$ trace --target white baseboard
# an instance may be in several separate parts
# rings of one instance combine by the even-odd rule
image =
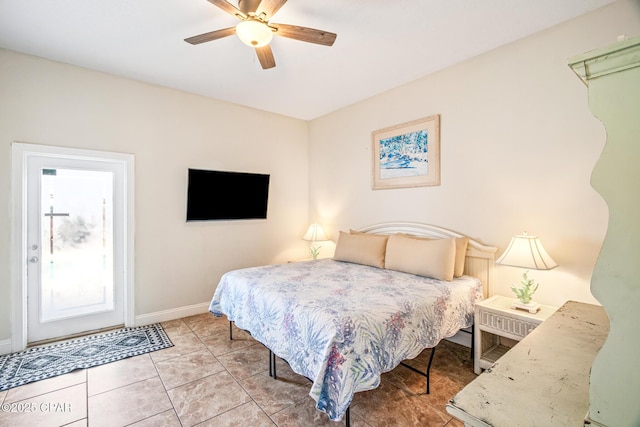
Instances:
[[[458,331],[454,336],[447,338],[446,339],[450,341],[470,348],[471,346],[471,339],[472,335],[469,333],[461,331]]]
[[[135,316],[135,326],[139,326],[168,321],[204,313],[208,312],[209,305],[211,304],[207,302],[172,309]]]
[[[12,352],[12,343],[11,339],[8,339],[4,340],[0,340],[0,355],[3,355],[8,354]]]

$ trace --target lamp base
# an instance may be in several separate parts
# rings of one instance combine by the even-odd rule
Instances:
[[[525,304],[516,299],[514,299],[511,304],[511,308],[514,309],[519,309],[528,311],[533,314],[537,313],[540,307],[540,304],[533,301],[530,302]]]
[[[309,253],[312,259],[315,260],[317,259],[321,248],[321,246],[314,246],[313,243],[310,243],[309,246]]]

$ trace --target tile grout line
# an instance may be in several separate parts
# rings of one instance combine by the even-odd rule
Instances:
[[[244,388],[234,376],[228,370],[224,365],[218,358],[206,345],[198,334],[191,330],[191,331],[205,348],[211,355],[222,367],[224,371],[217,372],[198,379],[193,380],[187,383],[174,387],[174,388],[178,387],[201,380],[220,373],[225,372],[230,375],[233,380],[242,388],[249,397],[254,404],[264,413],[263,409],[257,404],[253,398]],[[245,402],[218,414],[214,416],[200,421],[193,427],[196,427],[221,415],[232,411],[250,402]],[[183,424],[179,417],[176,412],[176,414],[182,426]],[[168,393],[168,388],[164,390]],[[173,408],[173,401],[172,406]],[[163,384],[164,387],[164,381]],[[174,409],[175,412],[175,406]]]
[[[172,410],[181,426],[183,426],[182,420],[179,417],[173,402],[170,397],[167,389],[157,368],[156,363],[151,356],[151,354],[148,355],[150,359],[157,376],[159,378],[166,396],[171,405],[171,410]],[[161,413],[155,414],[150,417],[144,418],[147,419],[158,415],[166,411],[162,411]],[[135,422],[139,422],[143,420],[139,420]],[[86,426],[89,427],[91,426]]]
[[[7,402],[8,403],[20,403],[32,399],[39,397],[44,396],[51,393],[67,389],[73,387],[75,387],[83,383],[86,383],[86,381],[81,381],[74,384],[70,384],[63,387],[58,388],[37,394],[28,396],[15,401]],[[30,383],[24,384],[20,386],[14,387],[15,388],[22,387],[30,384],[34,384],[39,381],[35,381]],[[1,403],[4,403],[9,395],[8,392],[5,397]],[[67,375],[76,371],[73,371],[62,375]],[[81,369],[86,371],[86,367]],[[14,388],[6,390],[7,392]],[[54,378],[56,377],[51,377]],[[49,379],[51,378],[46,378]]]
[[[168,390],[157,368],[156,362],[152,360],[154,367],[156,370],[165,390],[168,396],[168,391],[212,376],[224,372],[230,375],[233,380],[241,387],[238,381],[217,357],[202,340],[202,337],[195,332],[184,320],[183,322],[204,348],[215,360],[223,369],[223,371],[216,372],[197,379],[195,379],[186,383],[178,385]],[[201,421],[197,425],[204,423],[220,415],[231,411],[247,403],[248,402],[238,405],[212,417]],[[202,350],[192,352],[159,361],[157,363],[183,356],[196,353]],[[182,421],[178,415],[173,402],[169,397],[173,409],[181,425],[183,425]],[[254,403],[262,410],[249,393],[247,394],[253,403]],[[207,336],[212,336],[212,334],[208,334]]]
[[[225,370],[233,379],[236,383],[247,395],[260,411],[276,426],[278,425],[276,421],[271,418],[271,416],[293,406],[306,398],[306,396],[296,401],[291,405],[285,407],[271,415],[267,414],[261,406],[255,400],[251,393],[241,384],[240,380],[236,378],[218,358],[218,357],[211,352],[212,356],[218,361]],[[201,421],[201,424],[223,414],[231,411],[247,403],[242,404],[237,406],[206,420]],[[247,347],[237,350],[231,350],[223,355],[229,354],[252,347],[261,343],[257,342]],[[245,380],[260,375],[264,374],[265,370],[254,374],[248,377],[242,379]],[[202,344],[208,349],[198,334],[190,328]],[[235,330],[239,330],[236,326]]]
[[[85,409],[86,411],[85,416],[87,427],[89,427],[89,374],[88,369],[85,369]]]

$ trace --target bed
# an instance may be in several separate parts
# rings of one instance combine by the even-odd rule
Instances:
[[[348,411],[354,393],[373,389],[379,385],[381,374],[392,370],[404,360],[415,358],[426,348],[434,348],[439,341],[473,325],[474,304],[491,293],[495,249],[451,231],[423,224],[395,222],[378,224],[340,235],[334,258],[256,267],[232,271],[223,275],[212,299],[210,310],[216,316],[224,315],[239,328],[246,330],[274,354],[288,362],[293,371],[310,379],[312,383],[309,395],[316,401],[316,407],[334,421],[341,420]],[[457,274],[449,280],[429,277],[440,273],[413,271],[407,261],[424,247],[453,245],[458,252]],[[381,265],[378,252],[370,261],[362,254],[377,245],[383,252]],[[398,252],[397,242],[408,245]],[[448,256],[445,270],[449,272],[451,261]],[[354,246],[348,248],[348,242],[359,242]],[[459,243],[466,242],[461,254]],[[385,268],[385,261],[392,268]]]

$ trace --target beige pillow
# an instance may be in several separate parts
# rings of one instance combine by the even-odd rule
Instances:
[[[463,237],[459,238],[455,238],[456,250],[454,272],[454,277],[461,277],[464,273],[466,255],[469,239],[468,237]]]
[[[454,271],[456,247],[455,239],[420,239],[399,235],[391,235],[388,239],[386,251],[385,264],[385,268],[447,281],[451,281],[454,276]]]
[[[368,234],[351,234],[340,231],[333,259],[343,261],[372,266],[380,268],[384,268],[385,264],[385,253],[388,236],[384,235]]]
[[[464,274],[464,270],[466,255],[469,239],[468,237],[462,237],[458,238],[455,238],[456,249],[455,258],[454,273],[454,277],[460,277]],[[422,237],[403,233],[399,233],[399,235],[411,238],[426,240],[435,240],[432,238]]]

